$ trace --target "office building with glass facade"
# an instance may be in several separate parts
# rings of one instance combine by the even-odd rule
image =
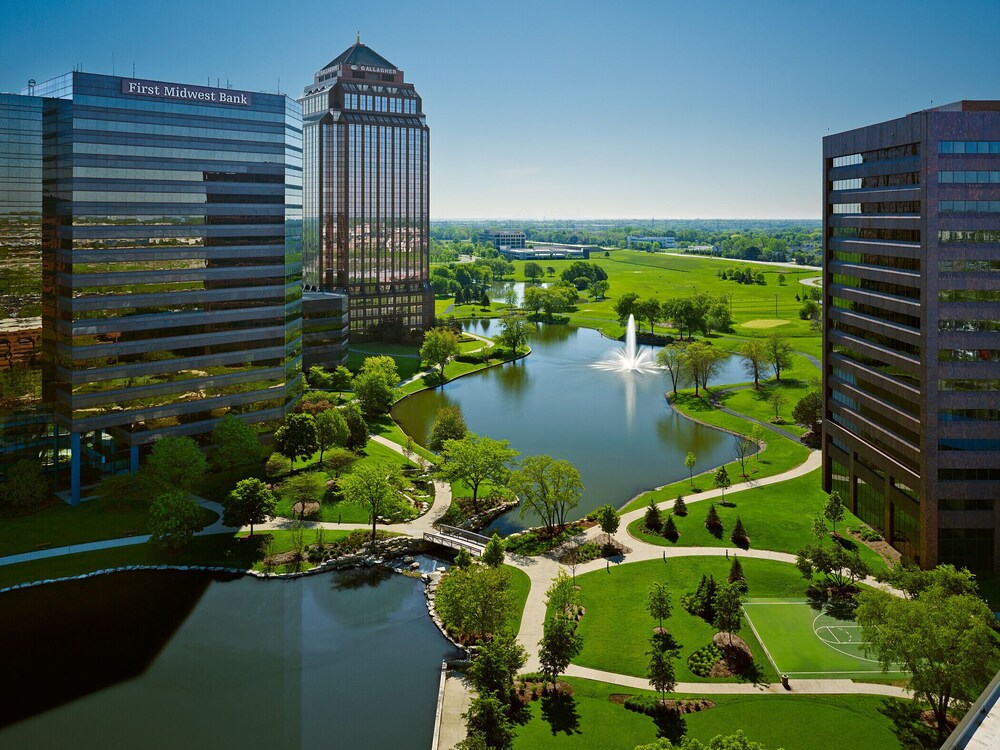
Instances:
[[[32,96],[5,96],[0,106],[38,112],[23,138],[41,144],[39,173],[30,173],[21,193],[41,196],[40,249],[18,249],[19,257],[31,258],[31,284],[41,287],[31,309],[41,320],[41,362],[45,371],[43,396],[65,438],[58,450],[71,457],[67,484],[76,502],[82,487],[107,472],[137,467],[140,450],[162,436],[207,434],[222,415],[233,412],[249,422],[268,423],[282,418],[301,390],[302,337],[301,228],[301,116],[298,104],[285,96],[74,72],[33,87]],[[17,230],[9,220],[3,225],[5,254]],[[0,175],[14,166],[14,157],[3,152]],[[26,317],[7,305],[8,322]],[[10,216],[11,189],[3,200],[4,216]]]
[[[429,284],[429,133],[419,95],[397,67],[359,41],[318,71],[300,99],[303,109],[303,238],[304,278],[307,289],[348,294],[350,340],[405,337],[412,331],[428,328],[433,318],[433,296]]]
[[[857,515],[877,530],[900,552],[926,568],[942,562],[992,572],[1000,567],[1000,320],[1000,101],[964,101],[824,138],[824,489],[838,490]]]

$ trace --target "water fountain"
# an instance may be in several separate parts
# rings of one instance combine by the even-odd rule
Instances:
[[[630,314],[627,323],[624,349],[613,352],[611,358],[597,362],[592,365],[598,369],[621,372],[636,372],[653,373],[659,370],[651,351],[647,349],[638,350],[636,342],[636,328],[634,315]]]

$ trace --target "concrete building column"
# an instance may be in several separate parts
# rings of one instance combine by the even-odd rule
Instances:
[[[139,446],[133,443],[130,447],[130,460],[129,467],[130,473],[136,473],[139,468]]]

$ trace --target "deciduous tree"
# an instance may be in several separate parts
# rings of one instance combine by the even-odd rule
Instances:
[[[172,487],[188,492],[196,491],[207,469],[207,462],[204,454],[192,438],[185,436],[177,437],[162,437],[155,442],[147,464],[148,469]]]
[[[818,433],[820,429],[820,422],[822,418],[824,404],[822,396],[818,391],[812,391],[798,401],[793,409],[792,414],[795,423],[808,427],[812,432]]]
[[[223,502],[224,509],[223,523],[228,526],[240,527],[246,525],[250,525],[250,535],[253,536],[253,528],[255,524],[263,523],[273,516],[277,500],[274,495],[264,482],[256,478],[249,478],[240,481]]]
[[[439,367],[442,382],[445,378],[445,368],[447,363],[461,352],[457,334],[447,328],[433,328],[425,334],[424,341],[420,349],[420,356],[422,360],[433,366]]]
[[[296,474],[285,479],[281,486],[281,493],[284,498],[291,501],[293,511],[297,505],[300,520],[304,518],[306,504],[310,502],[320,502],[326,490],[326,479],[320,471],[313,471]]]
[[[435,597],[435,608],[450,633],[461,641],[472,642],[489,638],[504,631],[514,614],[515,604],[510,588],[510,571],[503,567],[493,568],[483,565],[473,565],[464,569],[452,568],[439,584]]]
[[[578,504],[583,489],[583,485],[578,471],[568,461],[556,459],[544,455],[525,458],[522,462],[520,468],[512,473],[507,486],[522,500],[521,512],[522,518],[528,510],[535,512],[542,520],[549,534],[554,534],[557,527],[565,525],[566,513]]]
[[[616,509],[610,504],[606,504],[597,509],[596,516],[601,530],[604,531],[608,538],[608,544],[611,544],[613,534],[618,530],[620,523],[620,515]]]
[[[511,467],[519,454],[516,450],[510,448],[508,440],[498,440],[468,432],[462,439],[445,441],[441,455],[442,459],[436,470],[437,475],[449,482],[462,481],[473,490],[472,500],[474,513],[478,513],[478,492],[484,481],[501,488],[507,481],[510,475]]]
[[[726,466],[720,466],[716,472],[713,481],[715,488],[720,489],[721,491],[721,495],[720,504],[725,505],[725,490],[731,486],[731,480],[725,467]]]
[[[636,311],[636,306],[639,299],[639,295],[633,292],[627,292],[619,296],[613,306],[613,309],[617,317],[618,323],[623,326],[626,326],[629,315],[634,315]]]
[[[305,460],[311,458],[318,449],[315,420],[312,415],[304,413],[295,413],[288,415],[285,419],[284,424],[275,431],[274,436],[275,445],[279,453],[294,461],[298,459]]]
[[[662,632],[663,626],[663,620],[667,619],[671,616],[672,610],[672,606],[670,594],[665,584],[658,582],[654,582],[649,588],[647,596],[647,610],[651,616],[658,621],[658,627]]]
[[[684,372],[682,367],[684,359],[684,347],[669,345],[661,348],[657,354],[657,364],[667,372],[671,380],[671,384],[674,395],[677,395],[678,387],[684,384]]]
[[[150,506],[148,521],[148,529],[150,533],[150,541],[172,551],[180,550],[187,546],[194,534],[203,527],[199,506],[189,493],[178,490],[171,490],[157,497]]]
[[[320,462],[322,463],[325,451],[336,446],[344,446],[348,443],[350,436],[350,431],[345,418],[339,409],[327,409],[319,414],[315,419],[316,439],[320,453]]]
[[[430,434],[427,447],[436,452],[440,452],[444,447],[446,440],[459,440],[465,437],[467,433],[467,429],[463,414],[459,406],[446,406],[438,409]]]
[[[20,459],[8,467],[4,483],[0,487],[0,513],[8,514],[34,508],[40,505],[49,494],[49,486],[42,468],[37,460],[25,459]]]
[[[233,414],[226,414],[214,427],[211,434],[211,440],[216,445],[211,455],[212,462],[219,471],[228,471],[258,464],[261,457],[261,446],[255,429]]]
[[[793,349],[791,344],[785,335],[776,331],[768,335],[765,340],[767,353],[767,361],[775,376],[775,381],[780,381],[781,371],[792,366],[792,355]]]
[[[377,417],[386,414],[399,395],[398,388],[399,377],[395,361],[390,357],[384,356],[366,357],[361,369],[354,378],[353,385],[356,400],[360,405],[365,418]]]
[[[836,523],[844,519],[845,511],[843,503],[839,493],[835,490],[829,494],[828,500],[824,509],[824,517],[831,522],[833,528],[833,532],[836,536]]]
[[[729,635],[729,643],[732,644],[732,637],[734,633],[738,633],[742,626],[742,615],[743,595],[738,586],[731,584],[723,584],[718,587],[714,598],[715,614],[713,626]]]
[[[372,530],[371,542],[375,544],[377,519],[381,516],[388,516],[397,511],[404,503],[398,492],[398,466],[375,461],[356,465],[351,472],[340,479],[340,487],[346,502],[362,507],[367,511]]]
[[[749,339],[742,344],[738,350],[745,372],[753,378],[755,389],[759,390],[759,381],[761,377],[766,377],[769,371],[769,354],[765,342],[759,339]]]

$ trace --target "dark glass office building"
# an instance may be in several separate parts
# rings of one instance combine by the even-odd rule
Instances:
[[[824,489],[837,489],[859,517],[883,533],[895,548],[924,567],[947,562],[977,570],[1000,570],[1000,338],[1000,101],[964,101],[824,138],[825,311],[824,316]]]
[[[433,296],[429,284],[429,135],[419,95],[397,67],[359,41],[315,73],[314,83],[306,87],[300,101],[303,107],[304,169],[304,275],[307,288],[348,294],[351,341],[404,336],[411,330],[428,328],[433,318]]]
[[[76,501],[81,487],[106,472],[137,466],[140,449],[163,435],[196,435],[209,432],[220,417],[231,412],[250,422],[265,423],[282,418],[301,388],[301,116],[298,104],[284,96],[75,72],[35,86],[31,96],[5,98],[1,105],[40,109],[31,131],[41,137],[41,213],[40,271],[32,277],[40,289],[32,308],[41,321],[45,400],[53,406],[56,424],[69,435],[60,449],[71,456],[69,486]],[[0,166],[0,174],[14,162],[8,153]],[[15,232],[8,220],[4,234]]]
[[[14,461],[25,459],[54,466],[56,441],[51,409],[42,400],[42,274],[41,251],[42,222],[42,122],[44,99],[34,97],[0,94],[0,270],[0,307],[2,311],[0,322],[0,480]]]

